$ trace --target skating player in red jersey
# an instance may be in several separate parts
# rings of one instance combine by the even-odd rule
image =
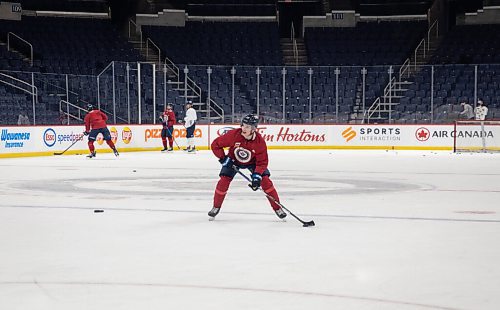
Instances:
[[[169,152],[173,151],[173,135],[174,125],[176,121],[175,113],[173,111],[172,105],[168,103],[165,110],[160,117],[160,121],[162,122],[163,127],[161,133],[162,142],[164,147],[162,152],[168,151]],[[166,143],[168,138],[168,144]]]
[[[267,168],[268,162],[267,146],[265,141],[261,135],[256,131],[258,124],[258,117],[250,113],[241,120],[241,128],[231,130],[214,140],[211,146],[212,151],[222,165],[222,168],[219,174],[220,178],[215,189],[213,209],[207,213],[212,221],[219,212],[231,182],[237,172],[233,169],[233,165],[242,169],[248,169],[252,172],[251,181],[251,187],[255,192],[261,185],[263,190],[277,201],[279,201],[279,196],[270,178],[270,173]],[[282,219],[286,217],[286,214],[280,206],[268,198],[271,205],[277,216]],[[224,148],[229,148],[228,153],[225,153]]]
[[[96,157],[96,153],[94,145],[95,140],[97,139],[97,136],[100,132],[103,136],[103,138],[109,146],[114,152],[115,156],[120,156],[111,138],[110,130],[107,127],[106,122],[108,118],[105,113],[99,110],[94,108],[93,104],[88,104],[87,108],[89,113],[84,117],[85,128],[84,135],[88,135],[88,146],[91,153],[86,157],[91,158]]]

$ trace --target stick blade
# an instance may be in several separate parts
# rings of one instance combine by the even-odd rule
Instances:
[[[315,226],[315,225],[314,221],[308,221],[310,222],[305,222],[303,223],[303,227],[310,227]]]
[[[55,153],[52,155],[62,155],[64,153]]]

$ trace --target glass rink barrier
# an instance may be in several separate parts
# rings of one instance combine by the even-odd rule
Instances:
[[[449,123],[458,120],[468,120],[471,116],[463,113],[465,105],[471,105],[473,116],[480,100],[488,109],[485,119],[500,119],[500,65],[496,65],[370,66],[309,67],[225,66],[197,66],[167,63],[133,62],[111,62],[96,75],[79,75],[25,72],[0,71],[0,98],[3,105],[1,123],[5,125],[16,125],[21,114],[28,116],[30,124],[81,124],[89,102],[102,110],[109,116],[109,123],[122,124],[155,124],[167,104],[172,104],[178,117],[183,117],[186,103],[190,101],[198,112],[199,123],[221,123],[238,122],[244,114],[256,113],[263,123],[294,123],[312,124],[335,123],[367,124],[384,123]]]

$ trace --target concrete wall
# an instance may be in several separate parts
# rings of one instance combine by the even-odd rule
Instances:
[[[4,2],[0,2],[0,19],[15,20],[21,20],[22,11],[21,4],[19,3]]]
[[[466,25],[489,24],[500,24],[500,6],[494,6],[492,7],[486,7],[482,10],[478,10],[477,12],[473,13],[467,13],[464,15],[458,16],[456,21],[457,25]]]

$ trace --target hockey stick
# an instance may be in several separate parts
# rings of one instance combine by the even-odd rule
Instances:
[[[273,197],[266,193],[263,189],[259,187],[258,189],[268,198],[270,199],[277,204],[282,208],[285,210],[296,219],[303,224],[303,228],[304,227],[316,226],[313,220],[306,222],[302,220],[283,205]],[[250,183],[251,183],[251,180],[247,175],[243,174],[237,166],[233,165],[233,169]],[[251,184],[247,184],[250,186],[251,188]]]
[[[72,144],[63,151],[61,152],[55,152],[54,155],[62,155],[72,147],[79,141],[80,141],[80,139],[76,139]]]
[[[176,141],[175,137],[174,137],[172,132],[169,130],[168,125],[166,128],[168,133],[171,135],[174,142],[180,151],[180,149],[181,149],[177,142]]]

